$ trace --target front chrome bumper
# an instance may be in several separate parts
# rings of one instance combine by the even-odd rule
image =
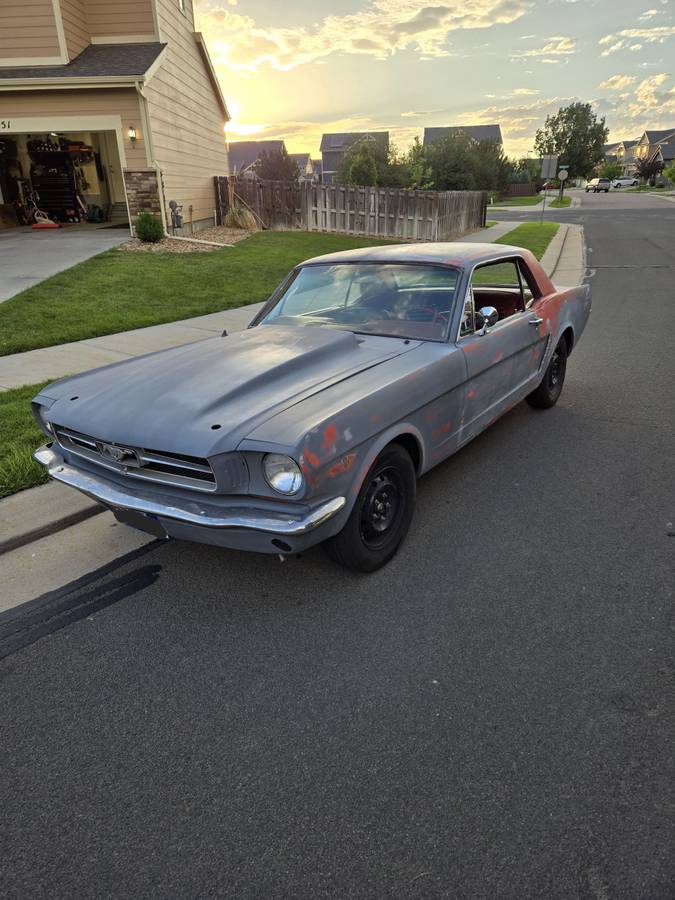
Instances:
[[[240,509],[214,514],[213,506],[204,500],[187,498],[183,505],[171,505],[135,495],[102,478],[71,466],[51,447],[46,445],[37,449],[33,455],[36,461],[45,466],[52,478],[75,488],[113,510],[133,511],[156,519],[187,526],[210,529],[258,532],[286,537],[302,537],[325,523],[343,509],[346,503],[346,497],[334,497],[300,517],[258,509]],[[211,506],[210,510],[204,509],[207,505]]]

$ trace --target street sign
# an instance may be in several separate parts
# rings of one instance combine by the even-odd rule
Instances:
[[[564,181],[568,179],[569,174],[568,170],[567,170],[563,168],[558,172],[558,177],[560,181]]]
[[[555,178],[558,164],[558,156],[555,155],[542,156],[541,167],[541,177],[544,179]]]

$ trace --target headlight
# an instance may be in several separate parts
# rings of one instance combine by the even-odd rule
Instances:
[[[33,403],[32,406],[34,417],[41,430],[48,436],[53,437],[53,430],[51,424],[47,422],[44,416],[44,412],[49,409],[49,406]]]
[[[264,457],[263,464],[264,475],[271,488],[277,492],[286,495],[295,495],[301,490],[304,481],[302,473],[297,463],[288,456],[277,454],[269,454]]]

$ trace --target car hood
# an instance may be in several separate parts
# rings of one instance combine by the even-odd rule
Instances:
[[[420,343],[367,335],[323,327],[261,326],[225,337],[217,337],[117,363],[48,386],[39,397],[55,400],[46,413],[47,421],[108,441],[202,457],[235,449],[241,440],[268,418],[323,389],[412,349]],[[291,436],[279,435],[278,442],[283,443]]]

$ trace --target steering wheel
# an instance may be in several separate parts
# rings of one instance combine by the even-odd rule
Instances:
[[[344,307],[332,314],[335,319],[346,323],[353,322],[358,324],[366,321],[370,318],[391,319],[392,317],[389,311],[384,309],[380,310],[371,310],[366,307],[356,306],[352,307]]]
[[[438,311],[429,307],[413,307],[405,311],[404,318],[409,321],[426,322],[435,323],[438,319]]]

